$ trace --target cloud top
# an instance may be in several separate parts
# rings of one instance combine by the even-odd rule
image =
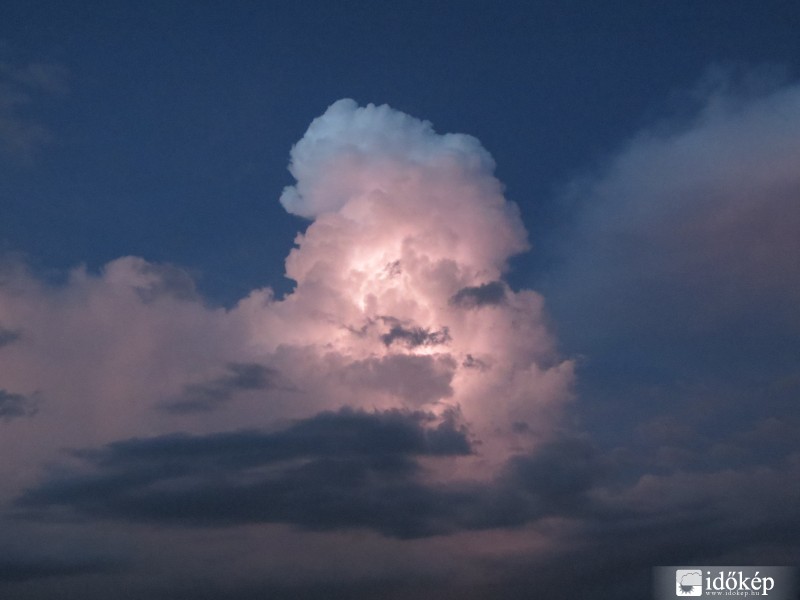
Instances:
[[[494,161],[476,138],[463,134],[436,135],[430,122],[419,120],[385,105],[359,107],[353,99],[342,99],[331,105],[324,114],[313,121],[303,137],[292,149],[289,170],[297,180],[297,185],[285,188],[280,201],[289,213],[313,219],[327,212],[337,212],[356,195],[380,189],[380,183],[363,176],[373,169],[434,166],[448,163],[461,169],[489,172],[494,168]],[[360,176],[337,177],[343,165],[359,165]]]

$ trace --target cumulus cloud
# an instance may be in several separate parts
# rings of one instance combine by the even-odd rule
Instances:
[[[408,564],[409,581],[425,574],[443,585],[397,587],[415,596],[522,597],[536,584],[543,594],[563,598],[566,579],[570,598],[636,597],[655,563],[797,562],[798,447],[783,414],[753,414],[748,424],[715,418],[741,398],[714,403],[708,382],[693,395],[681,390],[686,410],[653,417],[659,393],[635,395],[640,412],[623,413],[624,397],[605,404],[599,393],[583,399],[611,413],[607,436],[618,437],[624,418],[640,418],[633,443],[617,438],[606,448],[570,431],[562,413],[572,394],[573,364],[559,354],[539,293],[513,289],[503,280],[508,259],[528,246],[516,207],[504,198],[488,153],[470,136],[437,134],[431,125],[384,106],[359,106],[345,99],[316,119],[292,151],[291,170],[297,181],[280,198],[287,210],[311,220],[285,262],[296,288],[281,299],[267,289],[254,290],[229,310],[207,306],[181,268],[123,256],[95,272],[76,267],[62,285],[47,284],[11,261],[0,272],[0,422],[0,452],[16,459],[0,463],[5,526],[48,529],[52,537],[98,518],[159,557],[136,559],[181,568],[187,581],[219,560],[237,567],[223,576],[259,598],[268,589],[294,598],[297,582],[243,576],[238,563],[246,560],[259,576],[283,560],[304,577],[334,556],[358,578],[397,582],[398,563]],[[602,339],[627,378],[637,359],[664,346],[654,330],[716,332],[737,319],[794,330],[797,184],[797,85],[734,102],[717,95],[690,124],[637,136],[598,176],[580,186],[587,208],[553,291],[563,331]],[[34,559],[0,564],[0,582],[94,572],[91,563]],[[774,408],[796,401],[796,366],[793,379],[716,389],[749,393]],[[309,560],[310,539],[325,549],[325,557]],[[344,596],[357,589],[339,578]],[[238,595],[235,587],[205,593]],[[597,581],[618,582],[598,592]]]
[[[257,427],[268,431],[341,409],[431,415],[452,425],[451,441],[469,430],[471,454],[444,457],[434,472],[488,481],[513,453],[533,451],[553,434],[572,391],[572,363],[560,356],[545,320],[543,297],[530,290],[512,291],[502,280],[509,257],[527,248],[526,234],[515,205],[504,198],[489,154],[472,136],[437,134],[431,125],[386,106],[361,106],[343,99],[317,118],[292,150],[290,169],[298,181],[280,199],[288,210],[312,219],[286,260],[287,275],[296,282],[295,290],[278,300],[268,288],[254,290],[229,310],[205,305],[186,272],[173,265],[156,265],[137,257],[119,257],[95,273],[77,266],[60,285],[40,281],[17,262],[6,261],[0,280],[0,316],[3,338],[0,384],[7,390],[36,390],[43,402],[25,430],[10,418],[0,451],[24,457],[14,468],[0,467],[9,479],[2,496],[7,499],[36,484],[36,466],[60,456],[64,447],[98,447],[146,435],[158,440],[181,431],[211,441],[228,432]],[[2,403],[9,418],[30,410],[23,397],[6,391]],[[257,493],[240,482],[226,491],[227,496]],[[417,480],[408,480],[408,507],[421,492]],[[312,465],[286,477],[306,477]]]
[[[373,178],[378,174],[392,178],[421,169],[428,171],[453,166],[482,173],[491,172],[494,166],[492,158],[474,137],[462,134],[437,135],[428,121],[421,121],[385,105],[360,107],[352,99],[343,99],[330,106],[324,115],[314,120],[303,137],[292,149],[290,170],[297,180],[297,185],[285,188],[280,201],[290,213],[314,219],[327,212],[337,212],[357,197],[395,183],[390,179],[379,181]],[[407,197],[406,202],[415,203],[415,199]],[[336,173],[343,167],[344,173]]]
[[[466,418],[489,438],[489,429],[511,432],[510,422],[529,421],[533,430],[547,431],[569,394],[572,364],[559,358],[544,321],[542,297],[530,291],[513,292],[501,282],[509,257],[527,248],[526,234],[515,206],[504,198],[489,155],[474,138],[463,135],[438,135],[431,126],[385,106],[358,107],[352,100],[337,102],[315,121],[293,149],[290,169],[298,183],[284,191],[281,201],[291,212],[314,219],[287,258],[287,275],[298,282],[294,294],[274,310],[299,325],[311,311],[326,319],[293,334],[296,344],[325,343],[338,355],[375,365],[394,355],[428,356],[439,372],[450,372],[447,390],[435,384],[420,394],[424,404],[440,403],[460,406]],[[465,310],[474,305],[492,305],[492,310],[480,314]],[[490,396],[499,400],[491,409],[484,400]],[[483,364],[485,369],[469,369],[465,364]],[[412,362],[391,359],[398,366]]]
[[[438,135],[429,123],[420,121],[384,105],[359,107],[351,100],[341,100],[330,107],[324,115],[314,120],[305,135],[293,148],[290,170],[298,182],[284,191],[281,200],[289,212],[316,219],[317,223],[305,233],[303,252],[294,253],[288,264],[290,277],[301,281],[320,257],[310,250],[326,244],[340,245],[344,234],[360,234],[350,248],[340,248],[329,260],[353,258],[352,253],[361,253],[361,260],[352,266],[368,266],[390,277],[402,277],[402,273],[413,267],[408,255],[432,261],[447,259],[456,261],[459,267],[486,270],[484,277],[501,269],[508,257],[527,248],[526,235],[515,206],[503,198],[500,184],[493,176],[493,160],[474,137],[458,134]],[[369,256],[369,249],[377,246],[378,239],[386,260],[371,264],[379,256]]]
[[[135,564],[176,571],[169,581],[197,581],[197,563],[217,564],[225,547],[223,578],[238,584],[244,557],[254,577],[263,578],[263,565],[251,556],[282,557],[290,545],[294,574],[327,572],[332,555],[340,555],[344,537],[357,536],[367,544],[346,544],[361,557],[347,567],[354,573],[386,573],[400,551],[408,562],[438,574],[440,566],[427,555],[442,542],[468,555],[447,537],[484,532],[508,531],[551,518],[572,518],[585,508],[589,484],[579,451],[561,466],[543,464],[555,460],[545,449],[557,439],[565,407],[572,397],[573,364],[561,356],[547,322],[543,297],[532,290],[512,290],[504,281],[508,259],[529,247],[517,208],[504,197],[489,154],[470,136],[437,134],[429,124],[389,108],[340,101],[316,120],[292,151],[291,169],[298,182],[281,197],[288,210],[311,219],[286,258],[286,273],[296,283],[293,291],[278,299],[269,288],[253,290],[229,309],[207,305],[184,270],[126,255],[94,271],[78,265],[59,283],[43,281],[14,259],[0,263],[0,386],[3,390],[0,453],[15,460],[0,462],[0,498],[5,526],[41,536],[41,545],[92,529],[98,533],[90,544],[104,550],[121,544]],[[9,567],[7,582],[48,579],[50,562],[41,568]],[[91,561],[76,567],[72,586],[107,576],[117,590],[120,576],[92,571]],[[307,535],[332,550],[308,560]],[[53,572],[70,563],[70,543],[55,554]],[[143,583],[143,597],[175,597],[171,590],[152,589]],[[230,541],[242,535],[253,553]],[[102,519],[108,527],[85,527]]]

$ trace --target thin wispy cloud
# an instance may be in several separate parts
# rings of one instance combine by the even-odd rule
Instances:
[[[67,93],[68,71],[61,65],[42,63],[14,64],[0,59],[0,156],[17,161],[26,162],[32,160],[38,150],[53,140],[53,135],[48,126],[35,117],[29,116],[28,108],[43,96],[62,95]]]

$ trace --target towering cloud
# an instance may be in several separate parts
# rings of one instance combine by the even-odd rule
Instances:
[[[532,430],[549,430],[553,407],[566,397],[571,374],[570,364],[559,362],[541,317],[542,299],[532,291],[504,295],[500,280],[510,256],[527,248],[526,235],[515,206],[503,197],[500,183],[493,176],[493,161],[476,139],[465,135],[437,135],[430,125],[384,106],[359,107],[351,100],[341,100],[316,119],[292,151],[291,170],[298,182],[285,190],[280,200],[290,212],[314,219],[287,259],[287,274],[298,283],[294,293],[263,316],[292,323],[293,346],[313,347],[330,361],[346,361],[345,372],[361,364],[373,376],[356,375],[349,380],[361,388],[368,380],[403,378],[419,387],[388,401],[432,407],[444,404],[463,409],[466,419],[510,432],[512,422],[526,422]],[[273,344],[286,338],[269,336],[279,324],[263,327],[263,335]]]
[[[581,181],[584,212],[551,288],[562,328],[589,357],[582,381],[587,393],[569,423],[584,417],[584,432],[561,424],[573,382],[573,363],[560,357],[538,293],[512,289],[504,279],[508,259],[528,246],[515,206],[504,198],[489,155],[471,136],[437,134],[430,125],[389,108],[338,101],[313,123],[292,151],[290,169],[297,181],[280,196],[286,209],[310,221],[285,262],[295,289],[280,299],[268,288],[254,290],[229,309],[208,307],[183,269],[128,256],[114,260],[97,272],[76,267],[62,284],[47,283],[13,260],[0,263],[0,454],[0,500],[0,566],[0,596],[53,597],[52,589],[99,599],[131,583],[141,597],[303,597],[377,597],[394,585],[395,596],[496,598],[528,596],[533,583],[551,597],[596,598],[641,597],[651,566],[680,558],[700,564],[796,563],[800,464],[792,413],[797,391],[797,219],[798,87],[792,86],[746,100],[711,98],[695,120],[676,130],[641,133],[597,177]],[[696,392],[650,383],[654,366],[669,372],[671,358],[682,367],[671,375],[695,374]],[[777,341],[776,328],[792,339],[766,353],[764,344],[730,344],[731,332]],[[759,381],[745,367],[770,362]],[[722,396],[713,381],[728,381]],[[596,369],[602,360],[618,369]]]
[[[96,274],[77,267],[63,285],[46,285],[13,261],[4,266],[0,296],[1,351],[0,388],[5,393],[2,451],[25,457],[25,468],[15,465],[4,496],[12,497],[36,479],[36,467],[68,447],[98,447],[120,439],[186,433],[210,435],[247,428],[271,431],[339,409],[427,416],[419,425],[432,431],[446,423],[469,439],[469,451],[456,455],[460,464],[499,465],[510,455],[546,442],[571,391],[572,363],[560,359],[543,319],[543,299],[533,291],[512,291],[502,280],[509,257],[527,248],[526,234],[515,206],[504,198],[490,156],[472,136],[436,134],[431,125],[384,106],[359,107],[351,100],[341,100],[316,119],[292,151],[290,169],[298,182],[284,191],[280,201],[290,212],[313,219],[286,259],[287,275],[297,283],[293,292],[278,300],[268,288],[253,291],[230,310],[208,308],[197,294],[190,278],[176,266],[151,264],[135,256],[114,260]]]

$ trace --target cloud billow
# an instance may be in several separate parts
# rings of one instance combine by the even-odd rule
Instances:
[[[159,568],[206,565],[258,556],[253,573],[283,556],[313,582],[334,548],[357,576],[378,577],[407,560],[410,575],[434,573],[444,579],[490,573],[476,597],[528,594],[533,580],[551,591],[570,580],[570,597],[627,597],[596,594],[592,583],[610,576],[624,582],[666,559],[720,558],[797,562],[798,448],[788,413],[796,403],[796,222],[797,86],[789,86],[733,106],[715,101],[680,130],[642,133],[594,179],[575,184],[587,207],[573,237],[564,237],[570,253],[547,281],[560,335],[600,341],[577,348],[587,352],[577,415],[565,412],[574,396],[574,363],[562,356],[540,293],[506,284],[507,261],[529,247],[517,207],[505,198],[487,151],[468,135],[440,135],[429,124],[390,108],[339,101],[314,121],[292,152],[290,170],[297,180],[280,198],[287,210],[310,220],[285,261],[294,289],[279,299],[269,288],[255,289],[230,308],[208,307],[182,269],[125,256],[95,271],[76,267],[59,285],[42,281],[23,267],[1,264],[0,443],[7,455],[21,458],[0,465],[4,496],[11,506],[4,524],[57,537],[71,528],[108,532],[108,538],[130,538]],[[746,357],[735,365],[773,363],[781,378],[745,381],[731,367],[714,381],[700,380],[693,393],[631,384],[648,360],[672,378],[731,354]],[[600,373],[628,393],[603,395],[590,370],[615,359],[620,369]],[[34,565],[9,568],[8,579],[49,577]],[[782,344],[752,345],[717,336],[727,330]],[[39,390],[47,402],[36,404],[18,390]],[[307,557],[310,541],[322,544],[324,557]],[[684,370],[669,373],[669,354]]]
[[[352,99],[342,99],[330,106],[324,115],[314,120],[303,137],[292,149],[290,170],[298,181],[297,185],[285,188],[280,200],[288,212],[304,217],[315,218],[327,212],[337,212],[356,196],[367,189],[371,167],[392,169],[397,167],[410,169],[436,167],[439,163],[454,162],[470,170],[491,171],[495,165],[492,158],[474,137],[462,134],[437,135],[428,121],[421,121],[385,105],[360,107]],[[340,178],[329,170],[339,165],[353,166]]]
[[[18,261],[1,264],[0,299],[3,339],[0,378],[6,390],[40,390],[45,399],[34,419],[18,419],[30,405],[10,391],[4,399],[11,435],[0,439],[3,448],[27,461],[24,469],[0,465],[14,527],[48,529],[52,523],[79,529],[98,519],[139,536],[146,530],[176,541],[201,526],[212,538],[222,531],[291,530],[297,535],[349,536],[353,530],[384,543],[442,538],[455,533],[502,529],[508,532],[553,516],[572,518],[587,508],[588,489],[580,465],[548,468],[536,461],[537,452],[558,438],[565,405],[572,399],[573,362],[560,354],[539,293],[529,289],[511,289],[504,281],[510,258],[528,249],[527,234],[516,205],[505,197],[489,154],[474,137],[437,133],[432,125],[386,106],[363,106],[344,99],[316,119],[292,150],[290,170],[297,180],[280,198],[287,211],[311,219],[286,257],[286,274],[296,285],[280,298],[270,288],[255,289],[228,309],[207,305],[184,269],[131,256],[120,257],[95,270],[79,265],[58,282],[43,281]]]
[[[313,416],[278,432],[240,431],[199,436],[181,434],[115,442],[101,448],[73,452],[84,464],[81,471],[63,472],[26,491],[15,503],[26,519],[53,519],[52,510],[62,506],[88,517],[178,525],[187,527],[279,522],[319,531],[364,528],[402,539],[424,537],[465,530],[514,527],[552,515],[575,516],[592,511],[586,493],[598,480],[597,457],[591,447],[572,439],[555,442],[534,455],[514,457],[492,481],[430,482],[418,460],[471,455],[474,451],[467,430],[452,416],[443,420],[426,413],[391,411],[375,414],[346,409]]]
[[[515,205],[504,197],[490,155],[474,137],[437,133],[430,124],[385,106],[361,106],[343,99],[314,121],[292,151],[290,169],[298,181],[282,198],[288,209],[313,219],[286,258],[287,276],[296,282],[294,291],[277,299],[269,288],[254,290],[227,311],[205,305],[188,274],[176,266],[153,264],[132,255],[111,261],[95,273],[78,266],[57,286],[40,281],[22,265],[6,265],[0,299],[4,304],[2,349],[9,361],[0,364],[0,376],[19,389],[41,389],[44,397],[60,399],[40,422],[54,428],[63,439],[52,439],[54,448],[72,443],[57,415],[69,414],[87,426],[79,437],[106,441],[105,423],[117,436],[127,429],[134,436],[141,425],[158,434],[185,428],[201,433],[309,416],[348,405],[359,409],[428,411],[441,416],[456,409],[483,443],[485,477],[513,451],[532,448],[560,420],[561,408],[571,396],[573,362],[560,356],[545,319],[543,298],[531,290],[513,291],[502,282],[510,257],[528,248],[527,235]],[[492,311],[463,310],[492,304]]]

